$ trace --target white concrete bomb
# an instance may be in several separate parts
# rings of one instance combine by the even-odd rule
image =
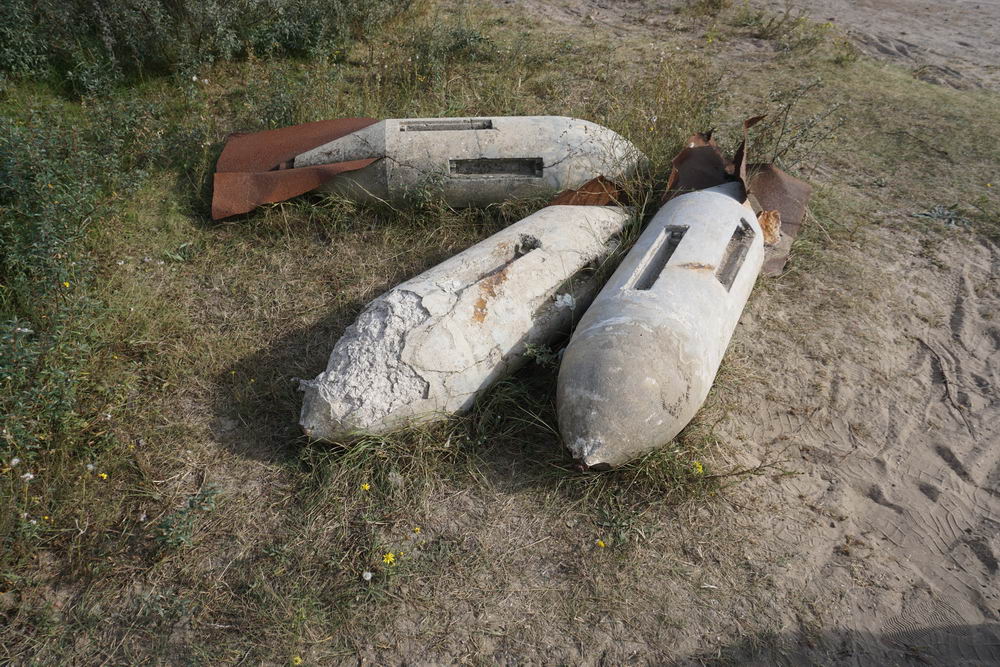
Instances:
[[[581,464],[591,468],[613,467],[670,441],[694,416],[706,398],[737,323],[760,270],[763,258],[762,234],[754,212],[744,204],[742,187],[736,183],[675,197],[659,211],[582,318],[564,354],[558,379],[557,396],[558,421],[564,442]]]
[[[306,434],[316,439],[333,440],[357,431],[380,432],[417,420],[438,418],[467,409],[482,390],[523,363],[527,344],[546,344],[559,334],[567,335],[574,320],[600,287],[594,269],[617,245],[618,236],[631,215],[628,210],[616,207],[558,205],[546,207],[372,301],[336,343],[325,372],[300,386],[306,392],[300,422]]]
[[[368,158],[385,158],[363,169],[339,175],[320,187],[321,191],[340,193],[357,201],[385,200],[397,204],[409,194],[424,188],[437,188],[449,204],[456,207],[486,205],[513,197],[543,196],[578,187],[600,174],[613,181],[629,177],[644,158],[630,142],[605,127],[580,119],[553,116],[457,118],[384,120],[294,157],[294,168]]]

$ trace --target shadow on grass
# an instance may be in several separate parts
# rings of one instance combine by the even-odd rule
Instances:
[[[214,405],[216,436],[223,445],[240,456],[262,461],[294,464],[307,441],[298,424],[302,395],[298,390],[298,379],[311,379],[324,370],[333,345],[363,306],[363,301],[356,300],[335,309],[314,325],[297,330],[257,353],[246,357],[229,367],[214,379],[218,388]]]
[[[469,414],[426,427],[337,444],[309,443],[298,426],[302,395],[298,390],[298,378],[312,379],[325,369],[331,347],[365,304],[356,300],[330,313],[315,325],[298,330],[256,354],[246,357],[216,378],[220,390],[215,406],[217,438],[231,451],[243,457],[300,466],[324,479],[341,471],[363,468],[370,479],[432,477],[457,485],[477,485],[477,480],[487,479],[490,490],[509,495],[533,489],[555,493],[571,504],[638,510],[651,504],[674,504],[703,496],[719,484],[692,471],[691,456],[701,456],[697,424],[678,440],[612,472],[582,474],[559,439],[555,406],[556,368],[528,362],[522,369],[502,380],[482,395]]]
[[[214,378],[217,384],[214,431],[218,440],[238,456],[298,466],[324,480],[352,467],[355,473],[362,467],[369,478],[427,478],[477,488],[486,479],[491,490],[510,495],[531,488],[562,495],[567,501],[630,507],[677,503],[702,495],[718,485],[692,469],[692,460],[701,454],[700,426],[689,427],[679,440],[609,473],[579,473],[559,438],[555,406],[557,368],[544,350],[539,364],[530,360],[518,371],[503,379],[482,394],[468,414],[437,423],[337,444],[308,443],[297,424],[303,396],[298,390],[298,379],[312,379],[325,369],[332,347],[364,306],[366,300],[342,301],[318,323],[296,330],[234,364]],[[407,274],[365,290],[375,295],[455,254],[454,248],[437,247],[407,266]],[[326,243],[337,244],[337,232],[318,224],[313,229]],[[568,341],[568,331],[552,344],[555,351]],[[487,231],[512,221],[491,219]],[[420,233],[419,229],[400,227],[400,234]],[[615,266],[611,261],[599,269],[610,272]],[[484,224],[471,217],[466,223]]]

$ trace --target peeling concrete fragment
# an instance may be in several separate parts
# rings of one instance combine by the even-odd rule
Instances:
[[[582,318],[564,354],[558,379],[557,407],[560,430],[567,447],[585,468],[616,466],[670,441],[693,417],[706,398],[763,261],[762,233],[752,209],[742,204],[742,185],[732,183],[673,198],[658,212]]]
[[[546,345],[559,335],[565,335],[600,286],[591,265],[604,259],[616,246],[618,236],[630,217],[630,211],[616,207],[580,206],[548,206],[373,300],[335,345],[325,372],[300,386],[306,392],[300,422],[307,436],[332,441],[358,431],[377,432],[389,430],[412,421],[435,419],[468,409],[481,391],[525,362],[526,345]]]
[[[580,119],[551,116],[519,117],[411,119],[389,119],[364,128],[298,155],[293,161],[296,169],[370,158],[382,158],[367,167],[338,175],[317,188],[321,191],[339,193],[357,201],[384,200],[399,204],[415,191],[437,188],[451,206],[482,206],[513,197],[543,196],[575,188],[601,175],[612,180],[625,179],[633,173],[644,158],[632,143],[605,127]]]
[[[343,415],[350,415],[353,421],[361,424],[374,422],[382,417],[382,410],[397,410],[402,396],[426,396],[429,385],[407,364],[400,359],[404,345],[406,333],[428,319],[430,315],[418,294],[404,290],[396,290],[371,303],[339,341],[336,355],[331,357],[326,372],[313,382],[302,382],[306,389],[303,414],[312,414],[317,419],[336,421]],[[364,398],[373,393],[387,397],[387,403],[376,407]],[[337,377],[337,383],[321,382],[324,375]]]
[[[758,222],[762,230],[764,245],[770,247],[776,246],[781,240],[781,220],[780,211],[776,210],[761,211],[758,215]]]

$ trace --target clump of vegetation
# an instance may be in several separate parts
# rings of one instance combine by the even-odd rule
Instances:
[[[89,94],[103,90],[129,76],[191,70],[204,63],[254,54],[263,55],[317,55],[343,48],[354,40],[365,38],[390,16],[406,8],[408,3],[383,0],[276,0],[225,2],[218,0],[114,0],[107,2],[36,0],[10,0],[0,10],[0,73],[16,76],[54,74],[78,93]]]
[[[725,10],[729,9],[733,4],[732,0],[688,0],[685,8],[687,12],[695,16],[716,16]]]
[[[778,13],[773,13],[766,10],[753,8],[748,0],[744,0],[733,20],[734,25],[747,28],[752,37],[774,42],[782,51],[809,54],[827,41],[832,25],[828,23],[816,23],[810,20],[804,9],[796,5],[795,0],[786,0],[783,10]]]
[[[556,350],[538,348],[544,383],[524,378],[503,384],[469,417],[434,429],[414,430],[339,447],[305,446],[294,423],[300,400],[288,375],[313,376],[329,340],[374,293],[530,213],[540,202],[508,202],[482,211],[449,209],[431,186],[404,209],[366,208],[325,196],[262,208],[249,223],[207,221],[211,169],[226,134],[341,116],[416,116],[548,113],[581,116],[615,128],[635,141],[652,160],[651,178],[660,179],[693,122],[708,125],[720,102],[714,75],[703,82],[705,64],[686,57],[622,83],[611,59],[577,79],[549,75],[594,59],[597,47],[587,43],[538,41],[493,19],[420,7],[408,14],[407,30],[392,30],[388,11],[345,36],[336,49],[302,61],[290,44],[265,49],[259,22],[251,32],[230,24],[224,7],[214,29],[197,36],[198,20],[149,5],[70,5],[81,27],[78,41],[52,41],[36,26],[53,6],[6,5],[28,27],[23,45],[4,44],[3,66],[8,76],[0,135],[0,316],[0,407],[5,415],[0,442],[0,494],[11,511],[0,514],[0,589],[23,593],[22,603],[4,617],[4,626],[23,638],[45,633],[57,644],[72,638],[51,624],[39,599],[59,572],[114,588],[120,565],[147,571],[218,541],[225,530],[246,531],[259,513],[215,478],[193,484],[184,470],[204,450],[207,425],[183,406],[214,411],[238,433],[242,447],[276,458],[267,489],[287,519],[264,544],[255,526],[251,556],[283,573],[265,595],[257,568],[232,568],[217,582],[168,575],[170,591],[132,596],[120,615],[148,620],[150,637],[211,599],[243,610],[243,622],[273,634],[262,656],[295,632],[298,611],[274,618],[277,599],[299,601],[331,628],[352,618],[392,582],[461,559],[466,550],[450,535],[413,552],[385,527],[404,521],[442,487],[473,484],[487,470],[524,453],[545,465],[520,467],[520,477],[594,509],[604,494],[627,488],[619,513],[632,514],[637,504],[682,502],[712,489],[711,479],[691,475],[688,447],[640,461],[622,476],[578,477],[557,444],[552,409]],[[132,9],[155,12],[148,35],[128,28]],[[646,179],[629,184],[640,207],[656,200]],[[335,313],[320,323],[301,321],[302,295],[313,301],[306,311]],[[52,571],[41,575],[31,564],[40,552],[55,554]],[[329,567],[321,572],[301,546],[305,534]],[[206,296],[225,313],[219,320],[204,317]],[[232,503],[212,512],[214,490],[224,491]],[[331,533],[324,517],[342,514],[346,523]],[[332,238],[341,253],[335,262],[326,257]],[[97,587],[85,596],[120,595]],[[223,325],[240,312],[237,328]],[[231,523],[245,511],[249,524]],[[187,498],[179,510],[169,498]]]
[[[199,515],[210,512],[214,510],[219,489],[213,486],[207,486],[196,493],[189,496],[184,506],[162,519],[159,524],[157,538],[164,546],[175,548],[191,544],[196,522]]]
[[[750,130],[752,139],[749,143],[749,158],[751,162],[774,163],[785,169],[790,170],[815,157],[823,145],[834,140],[846,121],[839,103],[820,105],[820,111],[811,112],[807,109],[821,96],[826,85],[821,79],[813,79],[785,88],[774,89],[767,96],[767,105],[761,107],[765,118]]]

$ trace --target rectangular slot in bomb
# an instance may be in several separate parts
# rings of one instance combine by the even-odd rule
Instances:
[[[716,277],[728,292],[731,288],[749,250],[755,235],[754,229],[745,218],[741,218],[739,225],[735,229],[716,272]]]
[[[654,285],[688,229],[687,226],[672,225],[665,227],[637,271],[636,276],[629,288],[637,290],[648,290]]]
[[[414,131],[452,131],[475,130],[494,130],[492,119],[446,118],[446,119],[410,120],[400,121],[399,128],[401,132]]]
[[[449,160],[449,174],[461,176],[495,177],[513,176],[539,178],[543,176],[544,166],[542,157],[533,157],[531,158],[491,158],[453,159]]]

